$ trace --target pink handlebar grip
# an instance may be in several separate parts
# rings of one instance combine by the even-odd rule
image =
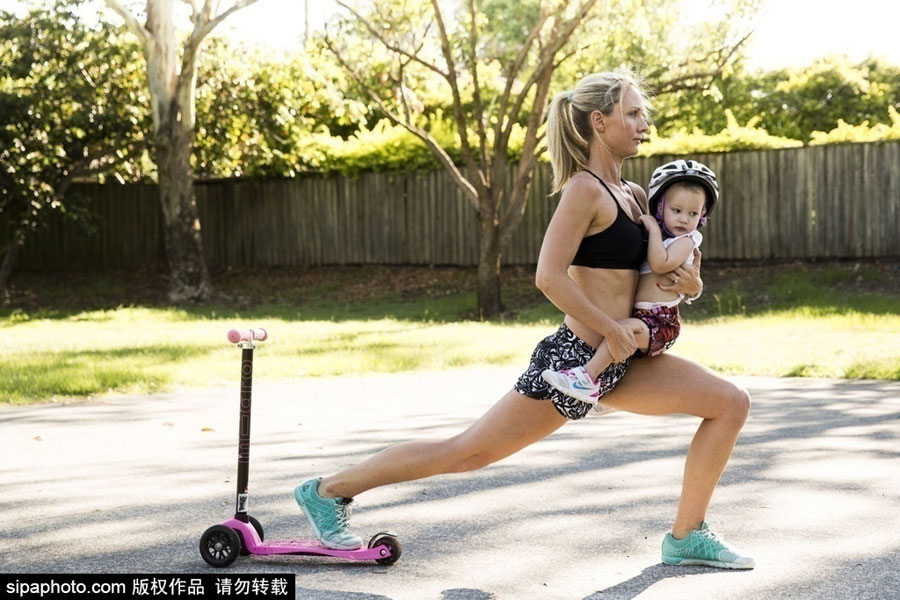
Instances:
[[[227,334],[228,341],[234,344],[244,341],[265,341],[268,336],[267,331],[263,328],[259,328],[255,329],[241,330],[235,329],[231,329]]]

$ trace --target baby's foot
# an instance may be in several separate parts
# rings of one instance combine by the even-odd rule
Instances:
[[[562,369],[558,371],[548,369],[541,372],[541,377],[552,387],[566,395],[591,405],[596,405],[599,399],[600,387],[598,383],[592,379],[583,366],[579,366],[569,369]]]

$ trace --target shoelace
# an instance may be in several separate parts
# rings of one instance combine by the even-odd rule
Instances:
[[[700,535],[705,538],[711,542],[715,543],[719,548],[727,548],[723,538],[714,528],[707,524],[706,528],[699,530]]]
[[[339,530],[346,531],[349,527],[349,522],[352,512],[351,504],[342,504],[338,503],[336,506]]]

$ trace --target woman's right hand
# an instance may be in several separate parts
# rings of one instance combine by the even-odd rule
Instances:
[[[634,333],[631,329],[625,327],[620,323],[614,322],[612,328],[605,333],[605,339],[608,345],[608,350],[614,362],[619,363],[623,362],[635,353],[638,348]]]

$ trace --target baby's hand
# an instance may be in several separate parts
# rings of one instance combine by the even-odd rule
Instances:
[[[652,231],[654,228],[658,229],[658,224],[655,218],[649,215],[641,215],[639,221],[648,231]]]

